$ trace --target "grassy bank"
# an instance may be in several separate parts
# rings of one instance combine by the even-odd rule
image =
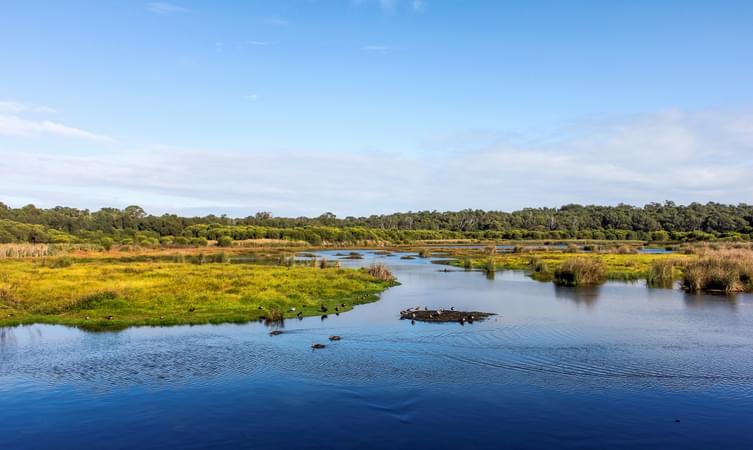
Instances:
[[[376,295],[393,284],[390,277],[378,272],[379,279],[365,270],[350,270],[334,268],[319,269],[299,266],[283,267],[248,264],[208,263],[201,264],[164,261],[128,261],[101,259],[83,261],[66,258],[8,260],[0,262],[0,326],[27,323],[50,323],[71,325],[92,329],[115,329],[138,325],[163,325],[244,322],[262,319],[275,320],[284,317],[308,316],[323,314],[323,307],[331,314],[348,310],[357,304],[376,300]]]

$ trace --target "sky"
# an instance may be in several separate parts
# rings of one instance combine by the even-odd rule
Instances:
[[[329,210],[341,217],[415,210],[512,209],[569,204],[642,204],[660,201],[753,203],[753,1],[450,0],[96,1],[0,0],[0,202],[16,207],[31,203],[43,208],[61,205],[92,209],[139,204],[151,213],[248,215],[267,210],[279,216],[316,216]]]

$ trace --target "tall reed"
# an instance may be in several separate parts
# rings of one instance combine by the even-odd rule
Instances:
[[[553,281],[557,284],[570,286],[589,285],[600,284],[606,281],[607,275],[606,264],[600,258],[584,257],[572,257],[567,259],[555,270]]]

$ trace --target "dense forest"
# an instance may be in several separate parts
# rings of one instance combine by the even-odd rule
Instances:
[[[209,240],[219,240],[276,239],[304,241],[313,244],[376,241],[397,243],[433,239],[602,239],[614,240],[635,239],[654,241],[747,240],[753,239],[753,205],[728,205],[715,203],[682,205],[666,202],[636,207],[628,205],[608,206],[565,205],[559,208],[528,208],[511,212],[472,210],[449,212],[425,211],[340,218],[328,212],[314,218],[301,217],[293,218],[274,217],[270,212],[260,212],[246,218],[230,218],[226,216],[185,217],[169,214],[156,216],[148,214],[139,206],[130,206],[123,209],[108,208],[92,211],[67,207],[37,208],[33,204],[14,209],[0,202],[0,243],[23,242],[39,243],[94,242],[152,245],[204,245]]]

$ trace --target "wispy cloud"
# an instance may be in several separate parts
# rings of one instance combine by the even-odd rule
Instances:
[[[279,17],[269,17],[264,20],[264,22],[269,25],[280,27],[289,25],[289,21],[286,19]]]
[[[151,2],[146,5],[146,9],[151,12],[155,14],[164,15],[168,15],[181,14],[190,11],[186,8],[178,5],[165,2]]]
[[[361,48],[363,51],[379,53],[387,53],[392,49],[388,46],[384,45],[375,45],[371,44],[373,45],[366,45]]]
[[[111,142],[114,140],[109,137],[48,120],[40,120],[24,117],[25,115],[37,113],[49,114],[55,112],[53,108],[9,101],[0,101],[0,136],[25,137],[30,137],[42,135],[52,135],[67,138],[82,139],[103,142]]]
[[[264,47],[270,45],[271,45],[271,43],[266,41],[254,40],[248,40],[250,41],[246,41],[246,44],[251,46],[260,47]]]
[[[401,8],[401,5],[405,4],[412,11],[416,13],[422,13],[426,11],[427,3],[425,0],[407,0],[409,1],[401,0],[352,0],[351,4],[355,6],[370,5],[376,5],[385,13],[392,13]]]
[[[0,165],[0,192],[12,192],[19,200],[90,207],[138,202],[155,212],[199,207],[212,212],[270,210],[282,215],[317,214],[330,209],[339,215],[364,214],[401,210],[482,208],[507,210],[527,206],[554,206],[571,202],[609,204],[624,202],[639,204],[668,199],[686,203],[694,201],[750,202],[753,194],[749,173],[753,173],[753,112],[687,111],[671,110],[617,119],[577,123],[554,139],[508,139],[510,133],[502,133],[498,139],[483,137],[483,144],[473,143],[463,148],[462,139],[447,138],[451,150],[442,153],[442,139],[433,142],[433,150],[408,156],[392,152],[347,153],[312,151],[250,152],[233,151],[158,149],[147,151],[123,151],[81,156],[52,153],[4,150]],[[311,173],[317,173],[317,189],[311,189]]]
[[[23,112],[44,113],[53,113],[56,111],[54,109],[46,106],[34,105],[30,104],[11,101],[0,101],[0,113],[19,113]]]

